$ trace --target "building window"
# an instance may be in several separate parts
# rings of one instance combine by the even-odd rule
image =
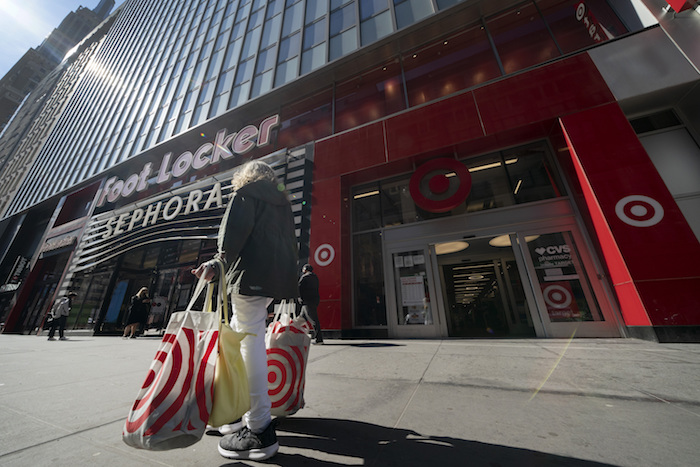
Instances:
[[[585,2],[568,0],[538,0],[537,5],[563,53],[568,53],[595,45],[627,32],[627,30],[605,1],[593,1],[589,0]]]
[[[501,72],[485,31],[480,24],[478,24],[457,35],[446,38],[421,49],[406,54],[402,57],[409,103],[410,106],[419,105],[467,88],[472,87],[500,76]]]
[[[388,10],[361,23],[361,42],[363,46],[377,41],[393,32],[393,27],[391,15]]]
[[[405,103],[400,68],[398,62],[392,62],[352,79],[336,84],[336,122],[335,131],[340,132],[400,111],[405,109]]]
[[[492,36],[506,75],[546,61],[560,55],[559,51],[544,22],[533,3],[525,3],[516,8],[487,19],[487,26]]]
[[[413,24],[434,13],[433,7],[432,3],[424,0],[394,0],[396,19],[397,28],[400,29],[409,25]]]
[[[358,48],[356,21],[356,10],[354,2],[330,14],[330,54],[329,59],[333,60],[349,53]]]
[[[299,68],[299,56],[301,44],[301,34],[298,32],[280,41],[277,71],[275,81],[275,87],[282,85],[294,79],[298,76]]]
[[[383,263],[381,232],[376,231],[353,236],[353,276],[354,298],[354,325],[358,327],[367,326],[387,326],[387,321],[385,299]]]
[[[353,191],[353,231],[357,232],[398,225],[510,206],[562,196],[559,182],[551,165],[548,147],[543,141],[512,149],[475,157],[461,159],[470,174],[472,187],[467,199],[460,205],[445,213],[426,212],[414,203],[409,190],[411,175],[406,175],[387,180],[357,187]],[[451,189],[455,189],[460,182],[456,177],[449,177]]]
[[[291,148],[332,135],[332,114],[331,110],[332,98],[332,91],[330,87],[314,94],[282,107],[280,111],[280,124],[277,148]]]

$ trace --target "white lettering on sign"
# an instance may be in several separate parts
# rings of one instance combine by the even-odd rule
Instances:
[[[203,210],[215,209],[224,207],[221,182],[217,182],[208,193],[203,207],[199,208],[205,194],[202,190],[193,190],[184,198],[180,196],[174,196],[168,200],[150,204],[144,209],[140,208],[109,218],[105,225],[105,232],[101,235],[104,240],[151,225],[155,225],[159,219],[170,221],[181,215],[186,215]]]
[[[236,133],[228,134],[226,129],[222,129],[217,132],[213,142],[204,143],[194,151],[185,151],[175,157],[172,152],[166,153],[161,160],[159,167],[155,171],[152,163],[146,163],[140,172],[130,175],[124,180],[114,177],[109,178],[105,183],[98,200],[97,206],[102,206],[107,202],[113,203],[120,198],[126,198],[137,192],[141,192],[147,189],[149,179],[155,174],[155,184],[161,184],[184,176],[192,170],[196,171],[238,155],[244,155],[256,147],[263,147],[271,143],[271,130],[279,125],[279,114],[265,118],[260,124],[259,128],[253,125],[246,126]]]
[[[590,37],[596,42],[602,42],[612,38],[611,34],[601,25],[584,2],[580,2],[576,7],[576,19],[584,25]]]
[[[57,240],[51,240],[44,244],[39,253],[44,253],[61,248],[73,245],[77,240],[77,236],[70,235]]]
[[[562,245],[543,247],[539,247],[534,250],[541,256],[545,254],[551,255],[560,254],[570,254],[570,247],[566,244]]]

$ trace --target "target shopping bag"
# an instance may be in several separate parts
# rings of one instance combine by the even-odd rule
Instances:
[[[309,335],[313,328],[305,314],[296,314],[296,303],[291,301],[278,304],[274,319],[267,328],[266,337],[266,342],[268,366],[268,391],[272,403],[271,414],[277,416],[287,416],[295,413],[305,405],[303,396],[305,381],[305,373],[311,339]]]
[[[219,335],[222,329],[223,313],[227,313],[225,290],[221,273],[217,300],[218,313],[211,312],[214,285],[200,279],[186,311],[173,313],[146,379],[128,415],[122,434],[123,441],[130,446],[143,449],[160,450],[187,447],[201,439],[213,410],[225,417],[234,415],[225,413],[232,408],[229,402],[218,408],[215,402],[215,387],[220,387],[223,374],[243,379],[248,405],[249,399],[245,369],[242,365],[239,346],[219,348],[224,344],[241,340],[245,335],[224,329],[227,338],[220,340]],[[193,305],[205,287],[207,291],[203,312],[192,311]],[[237,398],[234,410],[247,410],[248,406],[241,408]]]

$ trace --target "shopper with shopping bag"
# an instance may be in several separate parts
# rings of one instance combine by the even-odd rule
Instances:
[[[241,351],[248,378],[251,407],[243,418],[243,428],[238,432],[224,436],[219,443],[219,453],[226,458],[262,460],[272,457],[278,451],[279,446],[271,416],[271,402],[268,392],[268,373],[265,340],[267,309],[274,299],[294,299],[298,296],[297,279],[297,242],[291,205],[272,168],[262,161],[249,161],[234,176],[232,182],[234,191],[223,218],[218,237],[219,258],[225,265],[226,288],[231,298],[233,315],[232,324],[236,331],[249,334],[241,343]],[[207,261],[192,271],[199,279],[212,280],[217,276],[214,261]]]

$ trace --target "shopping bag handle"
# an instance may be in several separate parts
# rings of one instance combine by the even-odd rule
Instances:
[[[292,299],[285,299],[280,302],[280,306],[274,315],[273,321],[280,321],[281,315],[283,313],[283,309],[286,307],[293,311],[289,311],[290,319],[293,320],[300,317],[304,317],[306,321],[307,321],[316,325],[316,324],[309,316],[305,308],[302,305],[300,314],[296,312],[297,304],[296,300]]]
[[[197,283],[193,294],[189,302],[185,311],[192,311],[194,304],[197,300],[205,288],[207,289],[207,293],[203,310],[206,311],[211,311],[211,304],[213,292],[213,289],[208,281],[200,277]]]
[[[226,286],[225,275],[225,267],[223,263],[220,259],[216,258],[213,261],[218,271],[219,284],[217,302],[217,308],[219,315],[219,323],[223,322],[225,325],[230,326],[229,321],[228,295]]]

